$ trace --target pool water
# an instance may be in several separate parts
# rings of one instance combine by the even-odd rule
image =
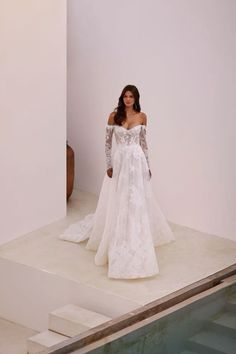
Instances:
[[[171,354],[236,354],[236,284],[223,288],[209,295],[180,308],[156,320],[155,319],[137,329],[103,345],[98,348],[88,352],[91,354]]]

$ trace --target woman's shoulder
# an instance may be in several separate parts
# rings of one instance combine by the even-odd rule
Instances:
[[[114,119],[116,112],[114,111],[109,114],[109,115],[107,124],[110,125],[114,125],[115,123]]]
[[[140,114],[141,124],[146,125],[147,125],[147,116],[144,112],[140,112]]]

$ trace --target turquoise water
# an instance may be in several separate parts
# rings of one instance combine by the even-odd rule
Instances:
[[[160,319],[154,321],[118,339],[108,343],[97,349],[89,352],[91,354],[174,354],[236,354],[236,283],[226,288],[219,290],[215,293],[186,306]]]

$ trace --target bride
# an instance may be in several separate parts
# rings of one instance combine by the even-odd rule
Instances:
[[[75,242],[79,242],[89,239],[85,248],[96,251],[95,260],[95,265],[103,265],[108,264],[108,277],[127,279],[149,277],[159,273],[158,265],[155,251],[155,247],[176,240],[153,194],[151,182],[151,173],[148,156],[148,148],[146,140],[147,120],[145,113],[141,112],[138,89],[132,85],[127,85],[120,95],[117,108],[110,114],[106,127],[106,134],[105,147],[107,171],[104,177],[95,214],[88,214],[84,219],[69,226],[59,238],[63,240]],[[112,151],[112,138],[114,134],[117,144],[115,152]]]

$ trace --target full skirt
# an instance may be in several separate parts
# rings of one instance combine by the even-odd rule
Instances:
[[[175,240],[174,236],[157,202],[153,193],[151,180],[146,160],[140,145],[131,145],[122,147],[117,149],[113,157],[113,175],[111,179],[105,174],[99,196],[97,207],[95,213],[87,215],[84,219],[73,224],[60,236],[61,239],[74,242],[81,242],[88,238],[86,248],[95,251],[95,265],[104,265],[108,263],[108,277],[127,279],[147,277],[152,276],[159,273],[159,271],[155,247],[168,243]]]

